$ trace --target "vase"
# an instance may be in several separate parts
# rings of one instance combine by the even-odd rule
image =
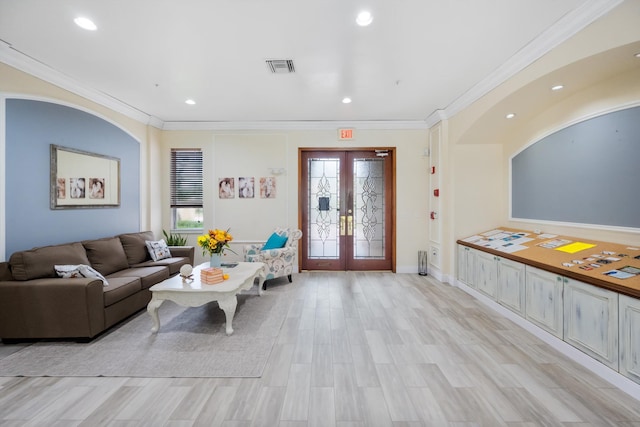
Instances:
[[[221,267],[222,261],[222,254],[215,254],[215,253],[211,255],[210,262],[210,267],[214,267],[218,268]]]

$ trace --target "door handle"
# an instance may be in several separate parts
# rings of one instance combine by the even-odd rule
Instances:
[[[354,216],[350,215],[348,216],[347,217],[347,235],[349,236],[353,235],[353,217]]]
[[[346,231],[346,218],[343,214],[341,217],[340,215],[340,236],[344,236]]]

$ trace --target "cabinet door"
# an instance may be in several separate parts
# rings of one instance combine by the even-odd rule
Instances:
[[[640,383],[640,300],[623,295],[619,295],[619,308],[620,314],[619,325],[620,329],[619,342],[620,353],[619,372],[635,382]]]
[[[497,302],[502,305],[524,317],[525,313],[525,268],[524,264],[503,258],[497,257]]]
[[[472,249],[462,245],[458,245],[458,253],[457,251],[458,259],[458,280],[463,282],[472,287],[476,287],[474,285],[475,263],[476,251]]]
[[[553,273],[530,266],[526,266],[525,278],[526,298],[526,319],[543,329],[561,339],[563,338],[563,277]]]
[[[479,251],[476,254],[475,284],[478,290],[495,300],[497,293],[497,264],[496,257],[485,252]]]
[[[564,278],[564,340],[570,344],[615,370],[618,370],[618,294],[614,292],[593,286],[571,279]]]

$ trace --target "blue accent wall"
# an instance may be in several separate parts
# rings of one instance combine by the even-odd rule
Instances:
[[[570,126],[545,137],[516,155],[512,161],[512,217],[518,218],[625,227],[640,228],[640,200],[637,196],[640,183],[640,107],[634,107],[599,116]]]
[[[6,204],[6,259],[14,252],[34,247],[111,236],[121,233],[139,231],[140,223],[140,180],[139,176],[140,144],[131,136],[116,126],[98,117],[74,108],[47,102],[19,99],[7,99],[6,104]],[[119,207],[111,208],[50,210],[50,148],[52,144],[120,158],[121,201]]]

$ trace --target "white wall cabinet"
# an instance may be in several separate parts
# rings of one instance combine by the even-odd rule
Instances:
[[[475,270],[476,250],[470,248],[462,245],[458,245],[457,254],[458,280],[459,280],[468,285],[475,288],[474,280]]]
[[[620,352],[619,367],[619,373],[640,384],[640,300],[623,295],[619,295],[619,300],[619,348]]]
[[[587,284],[571,279],[566,279],[564,285],[564,340],[597,360],[618,371],[619,358],[618,349],[618,293]]]
[[[525,315],[526,319],[541,328],[561,339],[563,338],[563,295],[564,277],[550,272],[526,265],[525,280],[526,285],[525,296],[526,306]]]
[[[497,265],[497,302],[502,305],[524,317],[525,317],[525,265],[521,263],[499,257],[496,257]]]
[[[476,288],[481,292],[495,300],[497,296],[497,263],[495,255],[480,251],[476,251],[476,262],[475,275],[474,277]]]

